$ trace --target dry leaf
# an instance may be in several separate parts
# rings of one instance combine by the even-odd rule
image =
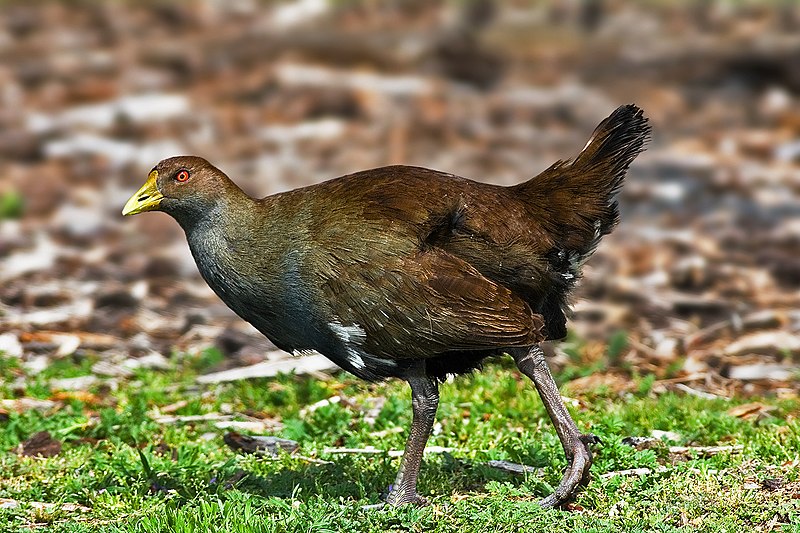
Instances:
[[[41,431],[33,435],[21,444],[21,455],[30,457],[35,456],[48,457],[52,457],[59,454],[62,448],[62,442],[52,438],[49,432],[45,431]]]
[[[730,408],[727,412],[728,415],[745,419],[752,419],[761,418],[768,415],[772,411],[778,409],[774,406],[767,405],[759,402],[753,402],[740,405]]]

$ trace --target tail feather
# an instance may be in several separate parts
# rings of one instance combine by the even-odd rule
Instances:
[[[650,136],[650,127],[641,109],[633,105],[626,105],[618,108],[596,128],[582,152],[573,161],[560,161],[529,181],[516,186],[515,191],[527,201],[549,240],[550,249],[545,254],[549,264],[553,283],[551,291],[540,301],[536,311],[542,314],[545,320],[544,335],[551,340],[563,338],[566,334],[566,317],[569,311],[568,294],[581,274],[581,268],[597,247],[603,235],[610,233],[619,220],[619,210],[615,195],[619,190],[630,164],[643,149]]]
[[[597,126],[581,153],[573,161],[560,161],[529,181],[517,186],[543,216],[542,222],[558,247],[572,254],[572,261],[579,262],[578,268],[594,251],[601,237],[611,232],[619,220],[618,205],[614,197],[619,190],[630,165],[637,155],[642,152],[649,138],[651,129],[641,109],[631,104],[618,108]]]

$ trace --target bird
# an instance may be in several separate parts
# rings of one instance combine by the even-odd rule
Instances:
[[[565,338],[572,290],[580,278],[583,265],[620,220],[617,196],[630,165],[649,140],[651,127],[641,108],[631,104],[617,108],[595,128],[584,148],[574,158],[558,161],[536,176],[512,186],[493,185],[426,168],[396,165],[357,172],[316,184],[256,199],[243,192],[226,174],[199,156],[178,156],[162,160],[152,169],[144,185],[124,204],[123,216],[156,210],[171,215],[183,229],[200,274],[219,298],[281,349],[294,354],[319,352],[356,377],[372,382],[395,378],[407,381],[411,392],[412,422],[399,470],[383,505],[427,504],[416,489],[423,453],[433,427],[439,402],[439,385],[450,376],[478,371],[488,357],[511,356],[520,372],[533,381],[560,440],[569,463],[556,490],[539,502],[544,507],[563,506],[590,480],[591,446],[599,439],[579,429],[563,403],[540,343]]]

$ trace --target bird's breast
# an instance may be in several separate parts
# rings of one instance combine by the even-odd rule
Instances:
[[[329,334],[322,318],[312,288],[301,276],[303,259],[298,251],[290,248],[282,251],[244,250],[238,246],[232,247],[224,240],[207,237],[201,240],[190,241],[190,247],[201,275],[210,287],[228,307],[270,339],[278,347],[288,352],[310,350],[324,351]]]

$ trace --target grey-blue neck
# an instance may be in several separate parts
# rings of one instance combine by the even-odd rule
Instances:
[[[194,219],[190,224],[181,224],[186,234],[189,247],[201,274],[208,284],[224,301],[238,312],[236,302],[251,291],[254,280],[251,272],[240,272],[245,267],[258,271],[258,265],[253,265],[253,259],[242,253],[250,236],[241,230],[242,226],[232,221],[222,206],[218,205],[203,213],[203,217]]]

